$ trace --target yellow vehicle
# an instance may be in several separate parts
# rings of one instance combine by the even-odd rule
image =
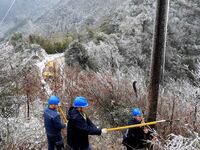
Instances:
[[[51,68],[55,68],[55,62],[53,61],[48,61],[46,65],[47,66],[50,68],[53,67]]]
[[[55,75],[56,69],[56,63],[53,61],[48,61],[45,66],[44,71],[43,69],[43,74],[44,78],[53,77]]]
[[[43,76],[48,77],[53,77],[54,75],[55,74],[47,71],[46,71],[44,73],[43,71]]]

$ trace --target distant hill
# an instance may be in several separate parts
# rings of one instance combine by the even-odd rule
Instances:
[[[2,24],[0,28],[0,37],[3,36],[3,33],[7,32],[12,28],[18,28],[20,27],[27,22],[31,20],[31,21],[34,20],[40,16],[49,9],[60,1],[61,0],[16,0],[12,8],[6,18]],[[14,0],[1,0],[0,3],[0,20],[2,20],[6,12],[11,5],[13,1]]]
[[[113,13],[112,12],[112,11],[119,7],[123,0],[75,0],[77,1],[71,0],[61,0],[56,6],[51,9],[50,9],[41,16],[38,19],[31,23],[32,27],[34,33],[35,31],[41,33],[45,35],[50,35],[55,33],[58,34],[62,34],[67,32],[76,31],[83,25],[86,24],[90,24],[90,25],[94,24],[104,16],[106,16]],[[25,28],[30,29],[30,25],[26,25]],[[21,30],[24,31],[24,29]]]

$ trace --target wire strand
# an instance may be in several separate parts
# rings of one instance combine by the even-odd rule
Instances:
[[[15,3],[16,0],[13,0],[10,6],[6,12],[0,23],[0,28],[1,26],[8,15],[10,11]]]

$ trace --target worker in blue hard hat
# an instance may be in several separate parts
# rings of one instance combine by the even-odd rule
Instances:
[[[48,150],[54,150],[56,148],[58,150],[64,150],[64,144],[63,139],[61,135],[61,129],[65,128],[66,126],[66,124],[62,123],[60,117],[60,116],[57,110],[58,109],[59,99],[58,97],[53,95],[53,96],[50,97],[48,101],[48,108],[47,106],[44,110],[44,124],[47,136],[48,144]]]
[[[71,149],[72,150],[91,150],[91,146],[90,148],[89,143],[88,135],[100,135],[103,133],[107,133],[107,130],[105,129],[100,129],[95,126],[85,113],[85,110],[89,107],[88,100],[84,97],[78,96],[80,97],[76,97],[73,103],[73,108],[70,108],[69,112],[68,113],[68,118],[67,135],[67,142]]]
[[[141,127],[139,127],[127,129],[125,135],[124,135],[122,143],[127,147],[127,150],[146,150],[149,145],[147,144],[147,140],[152,140],[153,138],[152,132],[149,127],[145,126]],[[133,108],[132,111],[132,118],[130,119],[128,124],[130,125],[137,124],[145,123],[144,120],[143,116],[142,118],[142,113],[140,109],[138,108]]]

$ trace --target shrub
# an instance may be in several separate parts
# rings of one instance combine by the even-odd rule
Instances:
[[[88,68],[93,70],[96,71],[98,70],[98,68],[96,64],[94,59],[90,58],[89,57],[88,53],[84,46],[80,43],[79,42],[76,42],[72,43],[67,51],[66,50],[65,57],[65,61],[67,65],[72,67],[76,66],[80,66],[84,70]]]
[[[14,41],[22,41],[22,34],[17,32],[15,33],[11,36],[11,40]]]
[[[10,39],[11,44],[15,47],[18,45],[19,45],[19,42],[20,44],[23,40],[23,37],[21,33],[16,32],[16,33],[13,34]]]
[[[69,45],[72,41],[74,39],[70,36],[67,36],[63,38],[54,38],[44,37],[36,35],[30,35],[29,38],[29,42],[31,43],[38,44],[49,54],[57,53],[61,53],[65,51],[66,47],[67,49]]]
[[[99,29],[100,27],[100,31],[106,33],[104,34],[108,34],[117,33],[119,30],[119,25],[117,24],[115,24],[111,22],[111,18],[107,17],[109,18],[106,18],[100,26]]]
[[[104,22],[102,25],[101,23],[100,30],[106,34],[110,34],[118,32],[119,28],[119,25],[115,24],[111,24],[107,22]]]

